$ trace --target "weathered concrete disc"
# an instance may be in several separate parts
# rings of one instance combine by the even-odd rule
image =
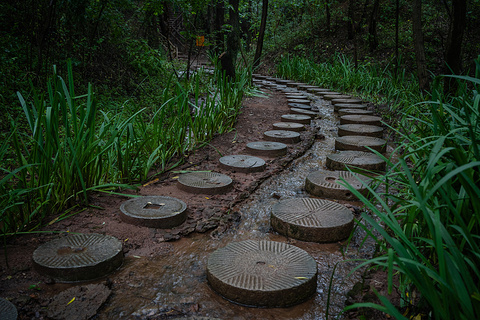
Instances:
[[[307,99],[287,99],[287,101],[289,104],[292,103],[299,104],[310,105],[311,101]]]
[[[340,99],[349,99],[352,97],[349,95],[340,94],[336,94],[328,93],[330,94],[323,95],[323,99],[327,100]]]
[[[312,93],[316,95],[319,95],[319,93],[327,93],[332,91],[329,89],[314,87],[313,88],[309,88],[308,87],[307,92]]]
[[[381,171],[385,170],[386,166],[386,162],[379,156],[371,152],[353,151],[340,151],[342,152],[327,155],[326,163],[326,167],[331,170],[347,170],[347,166],[353,168],[358,168],[370,171]]]
[[[368,136],[382,138],[383,134],[383,128],[378,126],[358,124],[346,124],[342,125],[338,125],[338,136]]]
[[[226,175],[220,173],[210,172],[190,172],[192,173],[183,174],[179,176],[177,185],[181,190],[193,193],[197,193],[220,194],[226,192],[232,187],[233,182],[231,178]]]
[[[335,202],[321,199],[305,198],[295,198],[281,201],[273,206],[270,221],[274,230],[283,235],[289,237],[304,241],[315,242],[335,242],[347,238],[351,233],[353,226],[353,216],[350,210],[344,206]]]
[[[290,103],[287,105],[291,108],[297,108],[307,110],[311,110],[311,106],[310,105],[295,103]]]
[[[363,124],[370,125],[381,126],[382,122],[380,121],[382,121],[381,117],[369,115],[346,115],[340,117],[340,124]]]
[[[175,198],[164,196],[144,196],[124,201],[120,207],[120,216],[122,220],[132,224],[153,228],[170,229],[182,224],[187,219],[187,205],[182,201]]]
[[[285,85],[290,82],[291,82],[290,80],[280,79],[276,79],[276,82],[280,84]]]
[[[280,142],[288,144],[292,144],[296,143],[300,141],[300,134],[297,132],[282,130],[270,130],[272,131],[268,131],[264,132],[264,136],[265,140],[271,141]]]
[[[267,75],[255,74],[254,77],[260,79],[267,79],[268,77]]]
[[[238,172],[248,173],[255,172],[259,172],[264,170],[266,165],[264,160],[260,158],[252,156],[244,155],[231,155],[229,156],[225,156],[220,158],[219,160],[221,167],[228,169],[234,170]]]
[[[340,92],[330,91],[325,91],[323,92],[317,92],[316,95],[323,97],[326,95],[338,95],[342,94]]]
[[[366,105],[358,104],[335,104],[334,106],[334,110],[335,112],[341,109],[366,109],[367,107]]]
[[[287,99],[307,99],[308,97],[306,95],[302,94],[290,93],[286,93],[285,95]]]
[[[365,152],[369,151],[368,147],[383,154],[386,150],[386,141],[380,138],[365,136],[343,136],[336,138],[335,143],[335,149],[340,150],[367,151]]]
[[[285,84],[289,87],[290,87],[294,88],[298,86],[299,85],[303,84],[304,83],[293,82],[289,82]]]
[[[209,256],[207,264],[207,279],[211,287],[218,293],[228,300],[244,305],[262,307],[286,307],[298,304],[307,300],[315,294],[317,283],[317,266],[315,261],[306,251],[294,246],[279,242],[246,240],[246,241],[230,243],[226,246],[215,251]]]
[[[339,116],[348,115],[372,115],[374,111],[362,109],[356,108],[352,108],[354,109],[342,109],[338,110],[338,112]]]
[[[331,103],[335,105],[336,104],[361,104],[362,102],[362,100],[361,99],[351,98],[335,98],[331,100]]]
[[[296,86],[301,90],[308,91],[308,89],[313,88],[318,88],[317,86],[313,85],[305,84],[300,85]]]
[[[318,112],[313,111],[299,108],[290,108],[290,113],[293,114],[299,114],[311,116],[313,118],[317,118],[320,116]]]
[[[368,189],[356,178],[358,177],[367,184],[371,183],[371,179],[362,175],[355,175],[348,171],[316,171],[307,175],[305,186],[306,191],[311,194],[319,197],[346,200],[356,200],[356,198],[346,187],[340,184],[344,184],[343,179],[363,195],[367,195]]]
[[[18,316],[18,313],[16,307],[9,301],[5,299],[1,298],[0,299],[0,318],[3,320],[16,320]]]
[[[304,124],[310,124],[312,117],[307,115],[293,114],[289,114],[285,115],[282,115],[281,118],[283,122],[294,122]]]
[[[305,130],[305,125],[300,123],[290,122],[277,122],[279,123],[274,123],[273,126],[274,130],[285,130],[289,131],[300,132]]]
[[[56,239],[39,246],[33,253],[33,263],[38,272],[60,281],[67,282],[92,280],[106,275],[114,271],[119,268],[123,261],[122,242],[112,236],[93,233],[89,234],[69,234],[68,236]]]
[[[287,145],[283,143],[278,142],[264,141],[259,141],[255,142],[251,142],[246,145],[246,149],[250,154],[271,157],[284,156],[287,152]]]

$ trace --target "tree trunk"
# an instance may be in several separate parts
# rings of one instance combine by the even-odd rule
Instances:
[[[229,24],[231,25],[231,29],[227,36],[227,49],[225,53],[220,56],[220,60],[222,68],[225,71],[226,75],[232,79],[235,79],[235,70],[236,60],[239,50],[240,46],[239,23],[239,0],[230,0],[229,19]]]
[[[330,4],[330,0],[325,0],[325,6],[326,16],[327,32],[330,32],[331,28],[331,19]]]
[[[373,51],[372,52],[376,49],[378,45],[377,32],[377,23],[380,0],[375,0],[373,6],[372,11],[370,16],[369,27],[369,43],[370,51]]]
[[[424,42],[421,17],[422,17],[422,0],[415,0],[413,6],[412,18],[413,22],[413,32],[415,53],[416,57],[417,71],[417,75],[419,83],[419,87],[422,92],[428,91],[429,84],[429,80],[426,68],[426,62],[424,46]]]
[[[253,65],[253,69],[257,68],[260,62],[260,59],[263,48],[263,43],[266,26],[268,9],[268,0],[263,0],[262,9],[261,25],[260,26],[259,35],[257,44],[256,49]]]
[[[216,34],[214,44],[214,49],[217,54],[221,54],[224,50],[224,34],[222,30],[222,26],[224,25],[225,19],[225,12],[223,0],[217,0],[215,8],[215,26]]]
[[[347,26],[347,30],[348,40],[353,40],[354,38],[355,27],[354,26],[354,20],[355,4],[356,0],[349,0],[348,8],[347,13],[348,19]]]
[[[462,42],[465,30],[466,24],[467,0],[452,0],[452,11],[450,24],[445,55],[446,69],[446,75],[451,73],[459,75],[462,71],[462,57],[461,53],[462,49]],[[456,89],[455,80],[446,76],[444,86],[445,92],[452,92]]]

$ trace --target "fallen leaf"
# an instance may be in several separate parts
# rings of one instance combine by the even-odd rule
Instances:
[[[71,302],[67,303],[67,305],[71,304],[74,300],[75,301],[76,298],[74,297],[69,301]]]

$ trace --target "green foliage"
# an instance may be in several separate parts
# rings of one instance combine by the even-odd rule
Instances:
[[[386,252],[362,265],[374,264],[386,268],[389,275],[389,289],[393,288],[393,275],[398,274],[404,309],[411,310],[403,315],[413,316],[425,314],[434,319],[476,319],[480,317],[479,289],[480,285],[480,216],[480,162],[478,144],[480,137],[480,96],[477,91],[468,89],[480,85],[480,78],[456,77],[459,81],[459,96],[445,97],[437,81],[431,101],[413,105],[403,119],[405,143],[398,148],[403,151],[398,163],[389,162],[390,168],[386,174],[377,178],[380,183],[385,183],[386,191],[378,194],[371,188],[372,200],[367,199],[349,187],[366,205],[373,215],[362,213],[366,231],[372,226],[381,236],[370,233]],[[385,298],[381,298],[384,305],[376,307],[394,316],[400,314]],[[363,306],[359,303],[346,309]],[[420,299],[412,299],[416,294]]]
[[[281,77],[308,83],[347,93],[351,93],[378,104],[389,104],[394,111],[396,109],[401,110],[420,100],[420,95],[417,82],[415,78],[407,78],[405,71],[396,76],[386,67],[382,69],[377,64],[371,63],[361,63],[356,69],[351,59],[341,54],[337,54],[328,62],[320,63],[316,63],[309,59],[292,56],[284,57],[277,66],[277,74]]]
[[[100,111],[91,84],[86,95],[75,95],[72,66],[69,62],[67,83],[58,74],[48,81],[46,94],[41,94],[34,90],[32,101],[26,101],[19,92],[18,96],[25,116],[26,127],[12,120],[12,131],[0,146],[0,158],[2,165],[13,149],[16,160],[8,162],[15,165],[3,166],[0,184],[0,231],[5,235],[34,230],[46,216],[80,204],[87,205],[89,191],[105,191],[121,188],[131,188],[137,183],[176,166],[184,159],[183,155],[209,142],[213,135],[231,130],[239,112],[243,95],[251,78],[251,68],[239,72],[236,81],[231,82],[221,73],[216,74],[209,82],[205,81],[206,74],[195,75],[193,82],[188,84],[186,90],[171,73],[159,98],[160,104],[152,108],[127,108],[125,104],[116,108],[114,104]],[[209,84],[206,95],[202,86],[205,82]]]

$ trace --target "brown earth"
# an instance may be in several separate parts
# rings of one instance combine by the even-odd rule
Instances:
[[[125,223],[119,218],[119,206],[130,197],[101,193],[93,194],[90,199],[91,206],[68,218],[54,223],[41,229],[42,233],[38,233],[18,236],[7,240],[6,251],[2,247],[0,261],[0,296],[9,300],[17,307],[20,319],[61,319],[70,317],[65,307],[69,302],[68,290],[78,290],[75,296],[84,303],[85,319],[96,313],[113,289],[110,279],[98,285],[87,285],[74,287],[69,284],[60,284],[36,272],[32,263],[32,254],[38,246],[52,239],[63,236],[68,232],[109,234],[123,241],[125,256],[142,256],[153,257],[167,254],[172,250],[169,241],[173,241],[194,233],[208,233],[212,237],[216,237],[242,218],[237,208],[266,179],[284,169],[290,162],[303,154],[313,143],[316,138],[322,138],[317,134],[318,128],[310,127],[301,134],[302,142],[288,147],[288,155],[277,158],[263,157],[267,164],[267,168],[264,172],[246,174],[238,173],[223,169],[218,166],[218,159],[223,155],[246,154],[245,147],[248,142],[263,140],[263,132],[272,129],[272,124],[279,121],[280,116],[289,112],[286,99],[283,94],[267,91],[269,97],[251,97],[244,100],[243,107],[234,130],[228,133],[215,137],[209,145],[194,152],[186,158],[184,164],[139,187],[134,191],[123,192],[139,195],[160,195],[176,197],[188,204],[188,218],[180,227],[164,230],[137,226]],[[201,171],[209,170],[230,175],[234,182],[232,191],[219,195],[205,195],[191,194],[178,189],[176,180],[181,171]],[[370,296],[369,286],[364,284],[348,297],[348,302],[361,301],[366,296]],[[385,288],[380,288],[374,274],[369,276],[367,283],[376,283],[375,290],[384,292]],[[376,312],[374,319],[384,318]],[[357,318],[358,313],[351,313],[351,318]],[[56,217],[48,217],[53,221]]]
[[[19,313],[19,319],[50,318],[45,308],[58,299],[57,294],[70,285],[55,285],[53,280],[41,275],[34,270],[32,262],[32,254],[38,246],[50,240],[64,235],[68,232],[83,233],[98,233],[111,235],[123,241],[125,256],[153,256],[165,254],[169,249],[168,241],[176,240],[195,232],[201,233],[210,232],[210,236],[214,237],[226,230],[232,223],[242,218],[236,208],[243,201],[267,178],[285,168],[290,162],[303,154],[314,142],[316,130],[311,128],[301,134],[303,142],[289,146],[287,155],[279,158],[263,158],[267,164],[267,169],[262,172],[249,174],[232,172],[218,167],[218,159],[223,155],[246,154],[245,147],[248,142],[263,140],[263,132],[272,129],[272,124],[279,121],[280,116],[289,112],[286,99],[283,94],[268,92],[268,98],[256,97],[246,98],[234,130],[229,133],[215,137],[209,146],[197,150],[185,159],[185,164],[139,187],[134,191],[123,191],[139,195],[159,195],[175,197],[188,204],[188,218],[180,227],[164,230],[137,226],[125,223],[119,218],[119,206],[130,197],[102,193],[92,194],[90,201],[91,206],[69,218],[54,223],[41,229],[42,233],[38,233],[18,236],[7,241],[6,250],[1,249],[0,268],[0,287],[1,297],[8,299],[15,304]],[[177,179],[180,171],[196,171],[209,170],[230,175],[234,182],[232,190],[225,194],[200,196],[182,191],[177,187]],[[55,220],[54,216],[47,219]]]

